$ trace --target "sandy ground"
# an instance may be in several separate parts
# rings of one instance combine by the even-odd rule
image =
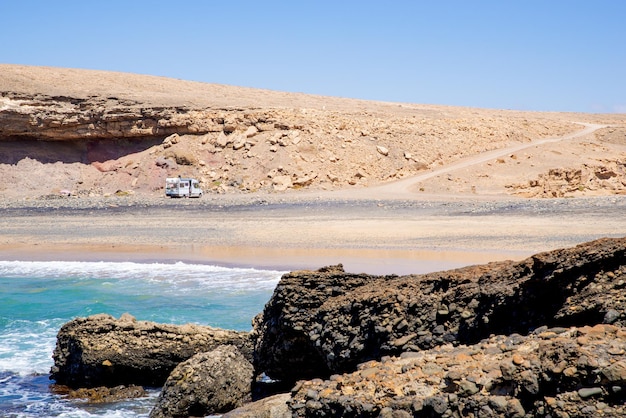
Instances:
[[[520,259],[537,252],[573,245],[601,237],[626,235],[626,196],[546,200],[544,199],[345,200],[323,197],[264,199],[249,197],[240,201],[223,198],[223,204],[206,199],[179,201],[160,199],[138,202],[126,199],[84,202],[82,208],[65,205],[34,207],[23,203],[4,209],[0,222],[0,259],[45,260],[88,260],[183,261],[259,267],[288,270],[319,267],[342,262],[348,271],[393,274],[418,273],[505,259]]]
[[[6,180],[0,201],[0,260],[86,260],[185,261],[293,270],[342,263],[348,271],[393,274],[417,273],[506,259],[520,259],[537,252],[555,249],[602,237],[626,236],[626,116],[495,111],[434,106],[369,102],[209,85],[160,78],[110,73],[0,66],[2,89],[28,95],[111,96],[158,105],[268,109],[286,119],[310,124],[301,129],[303,140],[320,145],[320,149],[293,149],[293,160],[324,177],[341,162],[370,174],[359,178],[355,186],[334,182],[331,190],[324,190],[325,185],[282,192],[210,193],[199,199],[165,199],[160,190],[127,196],[85,195],[61,198],[50,194],[52,180],[82,178],[81,183],[88,184],[87,171],[97,177],[94,181],[110,182],[118,177],[131,181],[127,172],[101,172],[67,156],[78,151],[69,144],[0,141],[0,172]],[[411,152],[429,162],[429,166],[409,170],[400,165],[393,178],[372,175],[391,159],[376,152],[375,142],[360,130],[366,125],[395,153],[398,164],[406,164],[407,158],[395,148],[412,144]],[[154,165],[149,153],[163,145],[150,144],[150,148],[135,154],[129,151],[111,164],[130,158]],[[229,171],[244,169],[263,179],[269,166],[254,171],[247,158],[230,166]],[[277,154],[259,144],[256,159],[269,162]],[[227,151],[212,150],[217,161]],[[292,160],[275,160],[275,164],[295,164]],[[228,151],[229,158],[238,158],[234,151]],[[339,159],[327,157],[332,150]]]
[[[170,199],[163,196],[142,196],[41,199],[0,199],[0,260],[123,260],[172,262],[183,261],[286,270],[313,269],[342,262],[347,271],[377,274],[403,274],[427,272],[508,259],[519,260],[535,253],[573,245],[602,237],[626,236],[626,195],[618,193],[568,198],[527,198],[506,194],[504,185],[516,180],[531,167],[518,166],[532,160],[542,170],[554,163],[555,149],[568,150],[570,156],[584,149],[600,126],[587,125],[585,129],[565,136],[483,153],[442,166],[411,178],[372,187],[331,191],[305,191],[278,193],[253,193],[241,195],[207,195],[200,199]],[[497,163],[498,158],[515,154],[531,156],[521,160],[521,164]],[[464,176],[482,189],[480,194],[453,180]],[[489,180],[481,183],[479,173],[490,172]]]
[[[347,271],[383,274],[419,273],[507,259],[518,260],[538,252],[574,245],[601,237],[626,236],[626,196],[618,194],[590,197],[529,199],[505,194],[503,184],[518,178],[523,170],[516,164],[496,164],[490,171],[491,181],[479,183],[477,174],[486,169],[485,165],[513,152],[533,155],[529,160],[538,161],[554,147],[577,149],[576,141],[587,142],[597,126],[590,125],[584,130],[562,137],[476,155],[411,178],[374,187],[333,191],[304,191],[288,193],[229,195],[208,195],[200,199],[176,199],[134,196],[118,197],[39,199],[5,199],[0,201],[3,215],[0,219],[0,259],[59,260],[86,260],[185,261],[289,270],[318,268],[325,265],[343,263]],[[463,189],[463,183],[449,180],[463,175],[473,177],[485,192],[480,194]],[[505,179],[499,183],[493,179],[498,175]]]

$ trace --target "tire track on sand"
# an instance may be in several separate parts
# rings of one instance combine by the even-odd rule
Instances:
[[[606,125],[579,123],[586,127],[582,130],[559,137],[546,138],[512,146],[489,151],[476,155],[468,157],[458,161],[426,172],[406,179],[399,180],[394,182],[357,190],[351,190],[346,197],[345,192],[343,197],[362,198],[391,199],[408,199],[415,198],[417,186],[423,181],[464,168],[479,164],[529,148],[539,146],[544,144],[570,140],[590,134],[599,129],[606,127]]]

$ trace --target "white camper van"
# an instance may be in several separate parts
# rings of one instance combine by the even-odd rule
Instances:
[[[174,178],[166,178],[166,185],[165,192],[166,196],[173,197],[200,197],[203,195],[203,191],[199,187],[199,183],[197,180],[190,178],[185,178],[178,177]]]

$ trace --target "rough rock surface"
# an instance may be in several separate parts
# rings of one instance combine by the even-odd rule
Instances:
[[[109,403],[136,398],[149,396],[143,387],[134,385],[128,386],[121,385],[114,387],[110,387],[80,388],[75,390],[63,385],[51,385],[51,390],[54,394],[65,396],[70,399],[83,399],[90,403],[96,404],[103,403]]]
[[[606,190],[613,190],[615,194],[626,194],[626,161],[614,160],[607,160],[595,165],[585,164],[578,168],[557,168],[551,169],[546,173],[541,174],[535,179],[530,180],[527,185],[509,185],[508,187],[514,189],[516,194],[526,197],[572,197],[583,194],[590,195],[596,192]]]
[[[251,388],[253,377],[253,366],[239,351],[235,346],[229,345],[219,347],[209,352],[197,354],[176,367],[169,376],[153,409],[150,414],[150,418],[157,418],[201,416],[229,411],[242,405],[250,400]]]
[[[597,325],[593,327],[552,328],[542,327],[526,337],[516,334],[492,337],[474,345],[445,345],[424,351],[403,353],[398,357],[390,357],[361,364],[354,373],[333,376],[325,382],[319,379],[299,383],[294,389],[292,398],[289,402],[294,417],[508,417],[614,417],[626,415],[626,328],[609,325]]]
[[[542,326],[561,327],[592,325],[603,323],[626,326],[626,238],[616,239],[603,239],[570,248],[541,253],[519,262],[501,262],[424,275],[396,276],[372,276],[364,274],[347,274],[339,267],[289,273],[283,276],[262,315],[255,319],[255,369],[279,380],[293,381],[352,371],[359,363],[409,351],[425,350],[447,344],[473,344],[492,335],[526,334]]]
[[[135,101],[115,98],[89,97],[84,98],[56,96],[52,97],[41,94],[29,95],[7,92],[2,94],[0,118],[2,125],[0,135],[1,139],[15,139],[19,138],[64,141],[91,139],[152,138],[163,138],[171,134],[204,133],[223,130],[215,126],[220,124],[208,114],[181,106],[175,107],[147,106]]]
[[[132,384],[148,386],[162,386],[172,370],[180,363],[199,353],[209,351],[221,345],[231,344],[237,347],[247,358],[251,359],[252,345],[248,333],[223,330],[210,327],[189,324],[185,325],[170,325],[136,320],[126,313],[119,320],[105,313],[84,318],[77,318],[63,325],[58,334],[56,347],[53,354],[54,364],[51,370],[51,377],[56,383],[74,387],[114,386],[124,384]]]
[[[291,418],[292,414],[287,404],[291,397],[289,393],[284,393],[271,396],[248,404],[222,415],[222,418]]]

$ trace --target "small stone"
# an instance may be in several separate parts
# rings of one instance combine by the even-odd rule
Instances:
[[[612,324],[621,317],[621,313],[613,309],[610,309],[605,313],[603,321],[606,324]]]
[[[425,399],[423,403],[424,407],[430,407],[435,413],[439,414],[443,414],[448,408],[448,401],[444,397],[438,396],[435,396]]]
[[[619,361],[614,363],[607,367],[602,370],[602,374],[611,382],[617,383],[626,381],[626,361]]]
[[[258,133],[258,128],[255,126],[252,126],[248,127],[244,134],[244,135],[246,138],[250,138],[254,136]]]
[[[584,416],[592,416],[598,410],[592,405],[586,405],[580,410],[583,415],[584,413]]]
[[[525,417],[526,413],[523,407],[518,399],[513,398],[513,399],[508,400],[507,405],[507,416],[513,418],[520,418]]]
[[[578,369],[574,366],[570,366],[572,367],[568,367],[563,370],[563,374],[567,377],[574,377],[577,373]]]
[[[598,395],[602,395],[602,388],[598,387],[593,387],[595,388],[582,388],[578,390],[578,395],[583,399],[584,399]]]
[[[473,382],[466,380],[464,380],[459,383],[460,395],[463,396],[470,396],[475,394],[479,392],[480,390],[478,386]]]
[[[529,393],[535,395],[539,394],[539,382],[536,375],[530,370],[524,370],[521,374],[523,388]]]
[[[497,412],[501,413],[506,411],[507,409],[507,398],[504,396],[493,396],[489,398],[489,405]]]
[[[397,339],[393,341],[392,342],[391,344],[396,347],[401,347],[408,343],[410,341],[417,336],[416,334],[412,333]]]
[[[503,361],[500,365],[500,370],[502,374],[503,379],[508,380],[512,380],[516,371],[517,371],[517,368],[512,362],[508,361]]]

